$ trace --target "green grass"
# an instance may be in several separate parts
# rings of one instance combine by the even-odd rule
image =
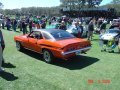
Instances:
[[[4,57],[5,61],[10,63],[8,66],[4,67],[6,72],[0,74],[0,90],[119,90],[120,86],[120,54],[116,52],[118,52],[117,48],[115,49],[115,53],[101,52],[101,47],[100,49],[99,44],[98,35],[95,35],[94,38],[95,40],[92,41],[92,48],[87,54],[78,56],[69,61],[65,61],[60,59],[57,59],[55,63],[51,64],[48,64],[43,61],[41,55],[31,52],[27,50],[25,52],[21,52],[17,51],[15,47],[15,43],[13,39],[15,35],[21,35],[22,33],[13,32],[13,31],[2,30],[4,35],[6,46],[4,53]],[[112,82],[108,83],[98,83],[98,80],[102,81],[103,80],[109,80]],[[87,80],[94,80],[94,84],[89,84]]]

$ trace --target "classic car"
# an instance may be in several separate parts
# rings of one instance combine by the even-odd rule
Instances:
[[[120,31],[118,28],[114,28],[112,29],[108,29],[105,34],[101,35],[100,38],[100,44],[102,48],[101,52],[105,51],[112,52],[113,54],[114,50],[118,44],[119,43]]]
[[[118,38],[120,34],[120,30],[118,28],[115,28],[107,30],[105,34],[101,35],[101,39],[103,40],[106,40],[118,39]],[[117,40],[117,41],[118,41],[119,40]]]
[[[91,48],[91,44],[90,41],[85,40],[87,39],[82,39],[74,37],[74,36],[66,31],[57,29],[38,29],[33,31],[29,34],[25,35],[17,36],[14,37],[14,41],[16,42],[16,46],[17,50],[28,49],[38,53],[43,54],[43,60],[44,58],[45,62],[50,63],[55,59],[53,58],[59,58],[67,60],[67,59],[77,55],[81,53],[85,53],[86,52]]]
[[[75,27],[75,25],[72,25],[68,27],[66,31],[72,34],[77,37],[79,36],[79,34],[78,36],[79,32]],[[86,27],[84,26],[83,25],[83,30],[82,37],[87,37],[88,31]]]
[[[120,23],[120,19],[113,19],[112,24],[114,25],[118,25]]]

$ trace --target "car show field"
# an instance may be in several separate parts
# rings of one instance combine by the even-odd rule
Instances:
[[[6,29],[2,30],[4,37],[6,45],[6,47],[4,53],[4,57],[6,64],[5,66],[4,64],[5,72],[0,74],[0,90],[118,90],[120,87],[119,82],[120,84],[120,71],[119,73],[120,67],[120,54],[116,46],[114,53],[102,52],[101,53],[101,48],[99,45],[99,35],[94,35],[92,42],[91,40],[92,46],[91,50],[88,51],[87,54],[82,54],[67,61],[59,59],[57,59],[54,63],[50,64],[44,62],[42,56],[42,55],[26,50],[23,52],[18,52],[16,49],[16,44],[14,41],[14,36],[21,35],[23,34],[17,30],[19,32],[8,31]]]
[[[0,3],[0,90],[119,90],[120,88],[120,0],[15,0],[11,2],[11,0],[1,0]]]

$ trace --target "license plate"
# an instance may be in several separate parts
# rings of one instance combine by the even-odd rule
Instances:
[[[78,55],[82,52],[80,51],[78,51],[77,50],[76,55]]]

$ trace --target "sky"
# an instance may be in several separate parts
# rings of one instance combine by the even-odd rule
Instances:
[[[31,6],[38,7],[46,7],[59,6],[60,4],[60,0],[0,0],[0,2],[2,2],[4,6],[3,9],[14,9],[19,8],[19,9],[23,7],[33,7]],[[113,0],[102,0],[104,1],[100,4],[105,5],[107,3],[111,2]]]

